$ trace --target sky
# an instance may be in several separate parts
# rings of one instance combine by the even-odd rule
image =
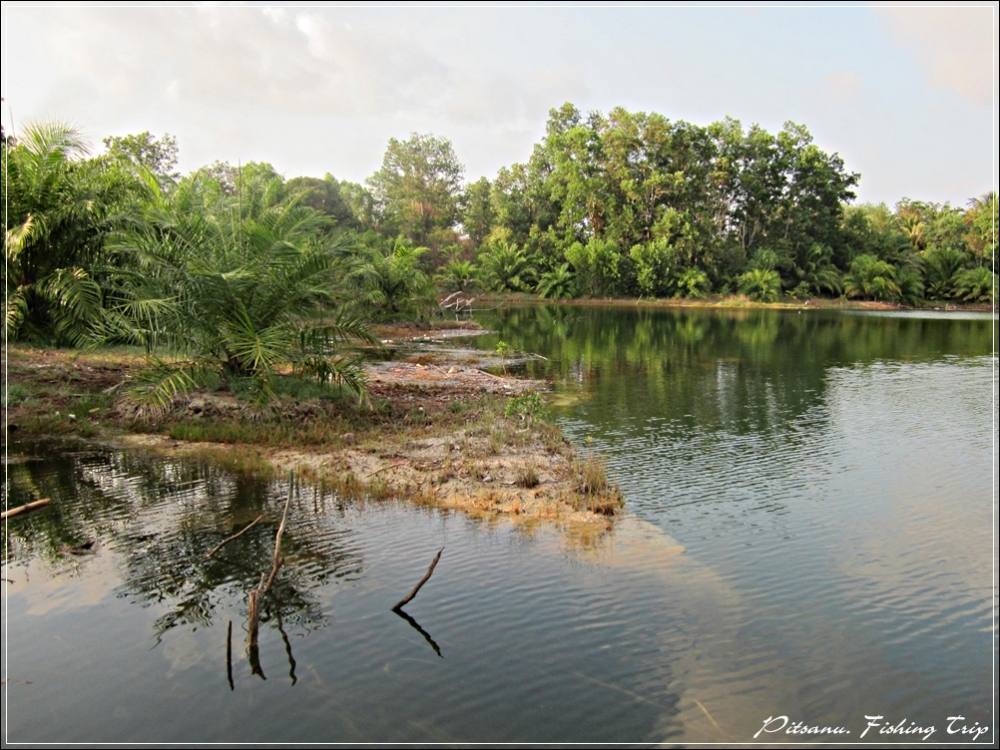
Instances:
[[[228,4],[92,6],[2,2],[2,82],[4,129],[34,120],[59,119],[76,125],[99,152],[103,136],[147,131],[176,135],[183,172],[213,161],[267,161],[285,176],[329,174],[360,182],[378,168],[388,139],[421,131],[451,138],[468,180],[494,175],[500,167],[525,160],[543,133],[548,110],[570,100],[584,112],[621,106],[704,124],[729,116],[776,131],[788,119],[807,125],[820,147],[841,154],[850,170],[860,172],[859,200],[893,203],[904,197],[960,204],[997,186],[997,5],[776,7],[666,6],[368,6]]]

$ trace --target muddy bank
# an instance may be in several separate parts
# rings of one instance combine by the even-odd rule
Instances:
[[[447,364],[449,357],[440,352],[435,352],[446,364],[441,364],[401,361],[393,361],[369,364],[366,368],[369,383],[374,387],[387,386],[409,386],[427,389],[440,389],[460,393],[518,394],[542,390],[548,387],[544,381],[499,376],[478,368],[460,364]],[[489,366],[498,366],[501,362],[486,357]],[[481,365],[484,358],[471,360]]]
[[[547,420],[541,393],[547,383],[498,375],[460,364],[432,365],[397,361],[368,363],[369,401],[366,406],[340,399],[303,398],[281,394],[263,408],[224,392],[196,392],[174,400],[169,409],[154,417],[139,412],[122,396],[126,377],[140,368],[143,360],[133,355],[86,354],[16,347],[11,350],[11,383],[18,385],[9,415],[13,430],[31,434],[70,434],[181,456],[217,461],[235,470],[269,474],[296,471],[301,476],[355,498],[397,498],[481,516],[505,517],[522,521],[554,521],[561,525],[607,529],[622,506],[620,491],[609,483],[600,459],[580,455]]]
[[[444,319],[421,323],[407,322],[376,324],[372,328],[373,333],[380,339],[383,344],[389,345],[402,342],[426,341],[444,341],[450,339],[472,336],[482,335],[490,332],[478,323],[470,318],[459,318],[454,320]]]

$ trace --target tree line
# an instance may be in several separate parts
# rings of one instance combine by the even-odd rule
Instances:
[[[995,298],[996,192],[970,200],[964,208],[903,199],[894,207],[853,203],[858,179],[837,155],[821,150],[804,126],[788,122],[777,134],[730,119],[704,126],[621,108],[585,115],[569,103],[550,111],[544,136],[525,162],[502,168],[493,179],[464,180],[464,169],[447,138],[419,134],[389,141],[381,166],[364,184],[326,177],[283,177],[269,163],[214,163],[183,175],[178,172],[176,139],[144,133],[104,139],[104,151],[93,156],[75,129],[60,123],[35,123],[4,137],[5,331],[9,337],[58,343],[122,342],[198,352],[187,371],[160,372],[151,388],[158,394],[188,386],[198,369],[252,380],[282,360],[312,374],[356,384],[357,371],[347,353],[332,359],[328,353],[368,337],[363,320],[420,317],[433,308],[436,292],[527,292],[545,297],[694,297],[740,293],[756,300],[829,296],[917,303],[926,300],[981,302]]]

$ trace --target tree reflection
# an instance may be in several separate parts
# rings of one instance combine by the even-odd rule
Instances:
[[[57,567],[89,564],[87,557],[68,557],[71,547],[87,542],[115,556],[123,578],[117,594],[146,606],[157,605],[165,610],[153,623],[157,639],[176,626],[209,626],[219,606],[245,605],[246,593],[257,584],[262,569],[270,564],[277,521],[289,486],[284,482],[266,482],[194,462],[155,458],[116,450],[70,453],[50,445],[25,446],[32,458],[8,466],[12,505],[34,497],[52,497],[54,501],[47,511],[5,526],[4,564],[38,555]],[[269,597],[261,621],[274,623],[283,634],[285,622],[304,629],[321,625],[325,616],[314,592],[333,578],[358,578],[364,566],[350,529],[335,525],[341,505],[336,497],[307,487],[293,494],[282,550],[286,561]],[[265,519],[207,559],[205,553],[261,513]],[[294,661],[285,635],[290,662],[294,680]]]
[[[542,353],[549,360],[529,363],[530,374],[581,387],[587,397],[576,413],[599,433],[602,423],[613,423],[616,430],[639,430],[651,416],[679,426],[696,424],[703,430],[739,435],[767,433],[807,414],[823,400],[830,368],[862,366],[886,360],[923,362],[939,360],[943,351],[962,358],[990,354],[990,320],[848,314],[832,311],[781,311],[750,309],[656,309],[584,308],[568,306],[520,306],[494,312],[481,321],[516,349]],[[488,348],[495,344],[495,337],[479,337],[476,345]]]

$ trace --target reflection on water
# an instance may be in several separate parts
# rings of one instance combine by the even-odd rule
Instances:
[[[10,741],[379,741],[535,740],[747,741],[769,714],[863,728],[864,713],[939,724],[952,713],[989,721],[992,644],[991,387],[990,320],[752,311],[630,311],[534,307],[503,311],[483,320],[511,345],[546,355],[527,366],[556,380],[556,414],[569,433],[603,451],[631,509],[611,535],[582,546],[552,529],[521,529],[393,503],[359,504],[285,481],[261,482],[203,465],[83,446],[24,444],[8,467],[11,503],[51,496],[52,506],[9,523],[4,554],[9,726]],[[282,545],[285,562],[261,614],[259,677],[245,656],[246,595],[270,564],[277,521],[290,492],[290,511]],[[389,611],[444,545],[441,563],[406,612]],[[262,521],[206,559],[207,552],[260,515]],[[476,339],[472,345],[493,348],[495,336]]]

